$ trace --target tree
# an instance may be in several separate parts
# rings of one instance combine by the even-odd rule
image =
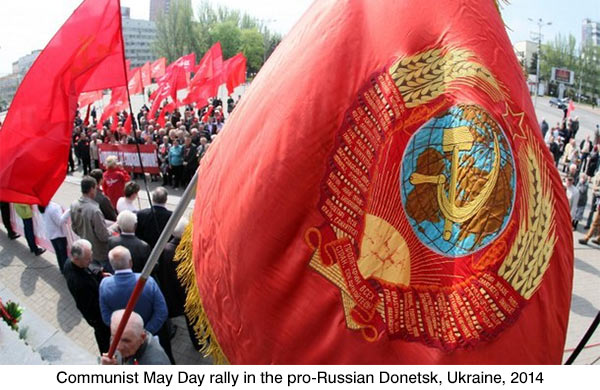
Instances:
[[[588,44],[583,47],[580,59],[578,72],[581,80],[582,92],[591,96],[596,96],[600,94],[600,47]]]
[[[198,23],[194,21],[193,11],[189,1],[181,0],[172,0],[168,14],[159,14],[156,25],[157,35],[153,48],[157,56],[166,57],[168,62],[172,62],[184,55],[194,52],[198,56],[205,52],[208,48],[207,44],[200,39],[200,33]]]
[[[232,57],[240,51],[242,33],[239,27],[232,20],[216,23],[210,30],[210,35],[212,43],[220,42],[222,49],[224,58],[228,58]]]
[[[540,63],[540,78],[546,80],[550,80],[552,67],[566,68],[575,71],[577,66],[576,39],[572,34],[567,37],[559,33],[553,42],[542,45],[542,55]]]
[[[534,52],[532,56],[532,59],[528,69],[529,74],[537,74],[537,70],[538,54],[537,52]]]
[[[249,73],[256,73],[260,68],[264,61],[265,50],[264,46],[263,37],[259,31],[255,28],[247,29],[241,30],[241,42],[240,49],[247,59],[247,68]]]

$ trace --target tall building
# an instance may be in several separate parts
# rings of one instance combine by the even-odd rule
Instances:
[[[152,45],[156,38],[156,27],[153,21],[134,19],[130,19],[130,9],[127,7],[121,7],[123,35],[125,46],[125,57],[130,60],[132,68],[142,66],[145,62],[157,59],[152,50]]]
[[[164,14],[168,13],[170,9],[171,4],[177,0],[150,0],[150,21],[156,21],[159,14],[163,13]],[[178,0],[180,1],[187,1],[191,8],[191,0]]]
[[[168,13],[171,0],[151,0],[150,3],[150,20],[152,21],[156,21],[159,14],[162,13]]]
[[[593,21],[590,19],[584,19],[582,25],[582,45],[586,45],[590,44],[594,46],[600,45],[600,22]]]

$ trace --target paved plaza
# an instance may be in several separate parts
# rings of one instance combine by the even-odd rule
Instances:
[[[92,330],[79,313],[56,264],[55,254],[47,252],[38,257],[30,253],[24,237],[10,241],[3,230],[0,234],[0,297],[4,301],[11,299],[21,304],[25,309],[21,328],[26,329],[25,340],[40,353],[45,360],[52,364],[95,364],[97,360],[97,349]],[[591,244],[587,246],[576,243],[584,234],[581,222],[579,230],[574,232],[575,252],[573,293],[565,354],[565,360],[581,338],[600,309],[600,247]],[[173,321],[179,327],[172,342],[174,355],[178,364],[209,364],[210,360],[204,358],[192,348],[182,316]],[[80,172],[68,176],[56,194],[53,200],[65,207],[78,198]],[[578,107],[574,114],[580,117],[579,139],[591,133],[596,124],[600,122],[600,109],[593,110],[586,107]],[[577,360],[575,364],[600,364],[600,329],[589,342],[587,347]],[[547,98],[539,98],[537,104],[538,118],[545,118],[551,126],[562,118],[562,112],[549,106]],[[171,210],[178,203],[181,192],[170,191],[168,206]],[[0,354],[0,364],[20,363],[5,354]],[[147,197],[142,189],[140,196],[143,207],[147,207]],[[544,324],[539,324],[539,332],[544,333]],[[158,183],[151,183],[152,189]],[[589,210],[585,211],[586,218]]]

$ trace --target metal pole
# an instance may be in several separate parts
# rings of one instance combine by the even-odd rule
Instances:
[[[600,323],[600,310],[594,320],[577,346],[568,359],[565,363],[565,365],[571,365],[575,360],[579,354],[584,348],[587,343],[594,333],[596,329]]]
[[[536,73],[536,84],[535,97],[534,108],[537,108],[537,101],[539,90],[539,83],[540,79],[539,75],[540,71],[541,51],[541,23],[538,23],[538,29],[539,27],[538,36],[538,52],[537,56]]]
[[[149,276],[159,259],[168,240],[171,236],[177,224],[181,218],[195,194],[195,190],[198,179],[198,169],[184,192],[180,201],[177,205],[161,234],[146,263],[139,279],[138,280],[126,307],[125,312],[114,336],[109,349],[108,356],[113,357],[125,327]]]

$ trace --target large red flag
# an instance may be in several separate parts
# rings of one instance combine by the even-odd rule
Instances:
[[[228,94],[231,95],[236,87],[246,82],[246,64],[247,60],[243,53],[238,53],[237,55],[225,61],[223,65],[223,80],[227,86]]]
[[[269,58],[201,162],[193,219],[193,239],[181,241],[193,246],[193,266],[183,270],[193,288],[200,329],[207,329],[210,350],[234,364],[297,363],[391,364],[398,363],[484,364],[560,363],[563,355],[573,275],[573,247],[569,210],[562,183],[538,129],[529,92],[494,0],[357,0],[353,1],[316,1]],[[185,245],[179,253],[190,253]]]
[[[14,98],[0,134],[0,200],[4,201],[46,205],[62,182],[65,176],[72,129],[78,98],[81,92],[113,87],[126,84],[126,75],[123,63],[123,48],[119,0],[86,0],[79,6],[42,51],[23,80]]]
[[[153,62],[151,66],[151,77],[157,79],[161,77],[165,74],[166,64],[166,59],[167,58],[163,57]]]

